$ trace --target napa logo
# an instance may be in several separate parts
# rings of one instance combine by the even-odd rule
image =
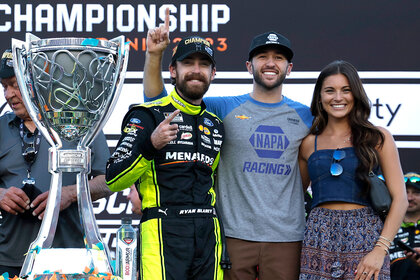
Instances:
[[[249,139],[250,142],[257,154],[261,158],[272,158],[279,159],[283,153],[289,145],[289,141],[280,127],[274,126],[260,125],[251,136]]]

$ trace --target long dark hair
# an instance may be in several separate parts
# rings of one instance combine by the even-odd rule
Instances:
[[[367,96],[359,76],[355,67],[351,64],[345,61],[337,60],[327,65],[321,72],[317,80],[314,91],[311,106],[311,110],[314,120],[310,132],[313,134],[318,135],[322,133],[326,126],[328,121],[328,116],[321,104],[321,91],[324,80],[331,75],[341,74],[347,77],[354,100],[354,105],[348,117],[352,135],[352,142],[357,156],[360,162],[356,172],[358,178],[367,185],[366,194],[370,187],[368,176],[369,171],[373,170],[378,166],[379,162],[378,154],[376,148],[382,148],[384,141],[384,134],[368,120],[371,110],[371,103]]]

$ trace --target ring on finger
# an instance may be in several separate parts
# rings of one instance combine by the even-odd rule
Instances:
[[[368,273],[366,271],[361,274],[366,275],[368,274]]]

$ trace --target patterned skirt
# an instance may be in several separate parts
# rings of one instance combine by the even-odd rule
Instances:
[[[353,210],[332,210],[318,207],[311,210],[306,226],[302,248],[301,261],[301,269],[300,280],[347,279],[354,279],[354,273],[361,259],[372,250],[378,239],[383,227],[383,223],[370,207]],[[390,265],[389,256],[386,256],[384,263],[379,275],[379,280],[390,280]]]

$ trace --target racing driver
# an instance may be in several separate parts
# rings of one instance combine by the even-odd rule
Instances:
[[[224,279],[221,261],[223,246],[222,238],[223,234],[215,208],[214,173],[218,164],[220,151],[224,136],[224,128],[220,119],[207,111],[202,99],[215,75],[214,49],[208,41],[200,37],[193,36],[181,40],[174,51],[169,69],[174,88],[170,95],[161,99],[134,107],[125,115],[122,126],[122,134],[116,149],[107,163],[106,181],[111,191],[121,191],[138,181],[143,214],[140,226],[140,235],[141,241],[139,278],[148,280],[173,279]],[[148,33],[148,40],[153,40],[153,30]]]

